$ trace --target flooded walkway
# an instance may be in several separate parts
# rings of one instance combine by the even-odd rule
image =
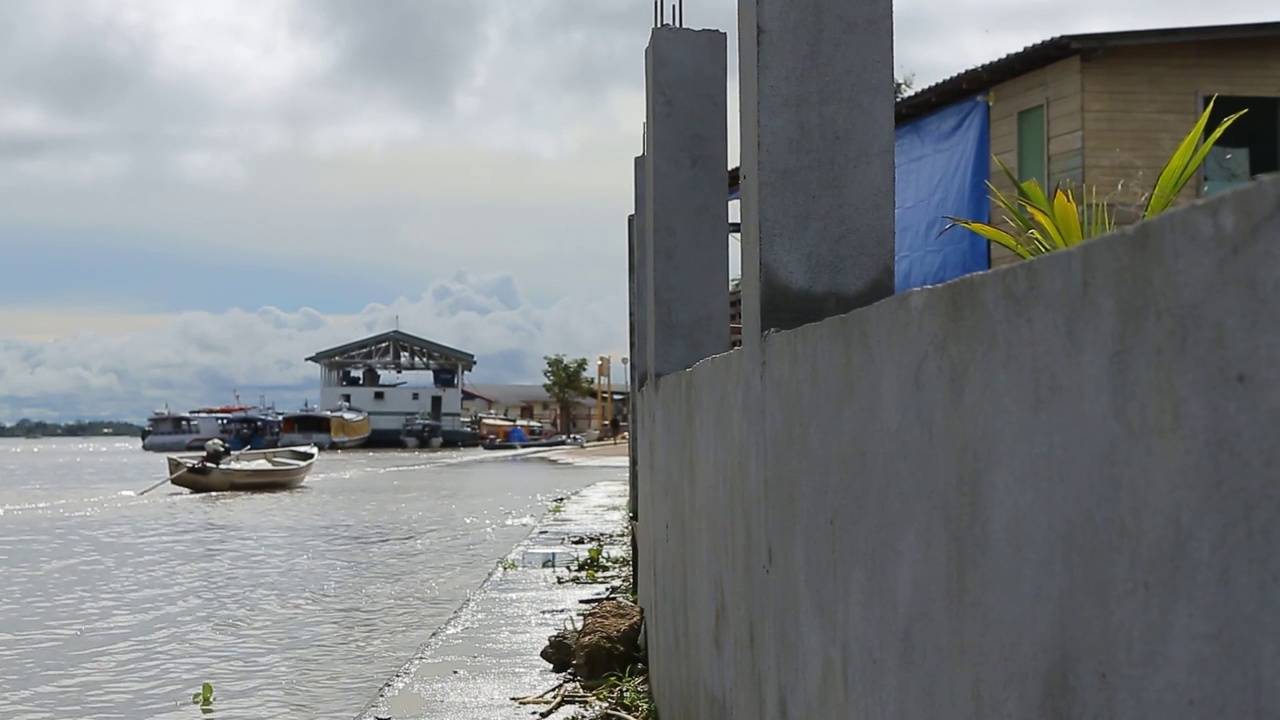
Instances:
[[[567,574],[563,567],[586,553],[590,545],[572,545],[565,540],[578,536],[620,533],[626,526],[627,484],[623,465],[617,479],[601,481],[569,497],[545,516],[526,540],[517,546],[448,624],[439,629],[413,659],[379,693],[376,699],[356,717],[360,720],[390,719],[399,720],[447,719],[452,720],[526,720],[531,708],[516,705],[510,697],[538,694],[560,680],[538,655],[551,634],[586,607],[578,600],[605,593],[607,585],[557,584],[555,576]],[[620,554],[623,548],[606,546],[606,554]],[[572,715],[572,708],[565,708],[559,715]],[[543,567],[551,562],[562,568]]]

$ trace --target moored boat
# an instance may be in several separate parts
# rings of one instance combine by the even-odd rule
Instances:
[[[212,408],[204,408],[187,413],[174,413],[167,409],[155,411],[148,420],[142,435],[142,448],[147,451],[162,452],[179,452],[198,449],[211,439],[218,438],[228,440],[230,436],[225,422],[234,414],[250,410],[245,406],[227,406]]]
[[[280,446],[315,444],[320,450],[337,449],[351,449],[365,444],[371,435],[372,429],[368,413],[342,404],[337,409],[327,411],[305,405],[302,409],[296,412],[284,414],[281,419]]]
[[[283,414],[281,421],[280,446],[314,445],[321,450],[328,450],[332,442],[332,423],[329,414],[317,408],[305,405],[302,409],[296,412]]]
[[[401,435],[402,444],[407,448],[413,449],[420,448],[428,448],[435,449],[443,446],[442,424],[427,417],[415,416],[410,416],[405,419]]]
[[[371,421],[368,413],[345,405],[340,405],[338,409],[328,412],[330,424],[331,447],[337,449],[349,449],[358,447],[367,442],[372,433]]]
[[[172,484],[195,492],[272,491],[292,489],[302,485],[311,470],[320,451],[314,445],[242,451],[224,460],[218,466],[201,462],[206,456],[202,453],[188,453],[167,456],[167,460]]]
[[[539,448],[558,447],[570,444],[565,436],[554,436],[542,439],[519,441],[508,440],[502,441],[491,439],[483,443],[482,447],[487,450],[509,450]]]
[[[281,446],[280,440],[281,418],[272,410],[260,409],[234,413],[223,422],[228,432],[225,438],[227,446],[234,451],[250,448],[256,450],[276,448]]]

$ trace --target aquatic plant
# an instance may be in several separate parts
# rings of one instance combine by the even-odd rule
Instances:
[[[202,710],[211,708],[214,700],[214,689],[211,683],[206,682],[201,685],[201,690],[192,695],[192,703],[200,706]]]

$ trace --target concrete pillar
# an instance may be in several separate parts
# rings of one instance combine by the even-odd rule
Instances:
[[[652,274],[650,265],[647,204],[645,200],[646,186],[646,157],[642,154],[634,159],[634,213],[632,217],[629,252],[629,265],[631,316],[634,326],[630,355],[631,386],[634,392],[642,388],[649,378],[649,334],[651,330],[649,322],[649,309],[651,300],[650,285]]]
[[[700,360],[730,350],[728,319],[728,248],[725,233],[728,217],[725,189],[727,162],[727,41],[724,32],[667,27],[654,28],[646,54],[647,101],[645,195],[650,280],[648,316],[648,370],[651,379],[690,368]]]
[[[758,342],[762,331],[791,329],[863,307],[894,294],[894,113],[891,0],[739,0],[739,41],[740,45],[743,335],[744,346]]]
[[[629,273],[632,328],[632,337],[630,349],[630,373],[631,403],[628,410],[629,434],[628,446],[630,463],[629,482],[629,507],[632,559],[631,568],[634,591],[639,592],[640,582],[639,555],[636,538],[640,513],[640,482],[641,476],[639,444],[638,438],[643,439],[642,424],[637,406],[639,402],[639,391],[647,382],[649,376],[650,288],[652,274],[650,264],[646,193],[646,157],[642,154],[634,159],[633,169],[634,193],[634,213],[630,219]]]

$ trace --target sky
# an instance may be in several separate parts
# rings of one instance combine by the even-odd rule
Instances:
[[[0,419],[142,418],[159,406],[189,407],[263,394],[283,407],[318,398],[318,369],[302,360],[314,351],[395,327],[473,352],[479,358],[473,382],[538,382],[544,354],[626,355],[626,217],[631,207],[632,158],[639,152],[644,111],[643,50],[652,22],[652,0],[6,0],[0,4]],[[920,87],[1056,34],[1159,26],[1271,20],[1261,0],[1102,2],[900,1],[895,8],[895,67]],[[729,32],[730,159],[737,162],[736,1],[686,0],[685,25]]]

